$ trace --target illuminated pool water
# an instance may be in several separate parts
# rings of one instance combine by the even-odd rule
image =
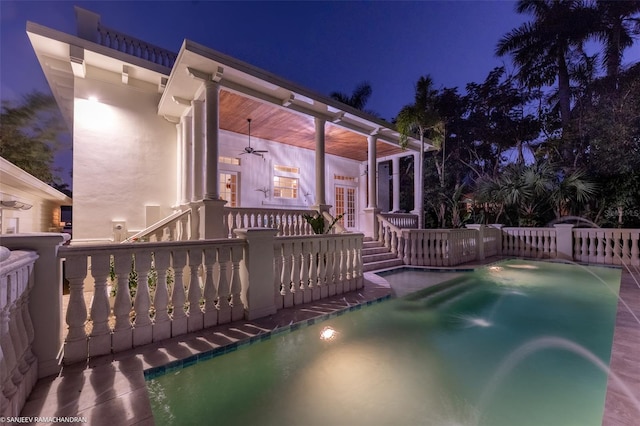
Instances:
[[[601,425],[608,375],[593,362],[596,357],[608,366],[609,362],[621,272],[611,268],[587,268],[571,265],[513,260],[482,269],[406,297],[376,304],[247,346],[236,351],[149,379],[147,384],[156,424],[296,425]]]

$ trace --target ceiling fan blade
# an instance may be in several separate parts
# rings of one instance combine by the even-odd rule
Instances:
[[[266,150],[253,150],[254,153],[268,153],[268,151]]]

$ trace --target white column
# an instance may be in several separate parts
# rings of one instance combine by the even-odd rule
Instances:
[[[392,157],[392,197],[393,195],[392,204],[392,212],[398,212],[400,209],[400,157]]]
[[[181,136],[180,138],[182,162],[181,167],[181,204],[186,204],[191,200],[192,192],[192,170],[193,166],[190,147],[191,143],[191,117],[187,116],[183,116],[181,119]]]
[[[206,131],[205,142],[205,163],[204,171],[205,178],[204,185],[205,199],[210,200],[219,200],[218,154],[219,134],[219,93],[220,87],[218,83],[209,80],[205,82],[205,127]]]
[[[423,187],[422,164],[423,154],[419,153],[414,153],[414,207],[413,214],[416,214],[418,217],[418,228],[421,229],[423,228]]]
[[[191,179],[193,183],[193,188],[191,201],[195,202],[203,199],[204,195],[203,187],[204,177],[204,122],[203,118],[204,108],[203,102],[198,100],[192,100],[192,131],[191,158],[192,162],[191,167]]]
[[[326,187],[325,164],[325,120],[315,117],[315,140],[316,144],[315,153],[315,168],[316,186],[315,203],[319,208],[326,204]]]
[[[377,154],[376,148],[377,136],[369,135],[367,139],[368,141],[368,191],[369,195],[368,204],[368,208],[377,208],[377,164],[376,160]]]

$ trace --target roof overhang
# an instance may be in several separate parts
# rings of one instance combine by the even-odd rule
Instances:
[[[419,151],[421,142],[410,137],[408,146],[403,148],[399,145],[400,135],[392,124],[285,80],[273,74],[189,40],[184,40],[159,104],[159,114],[169,117],[179,117],[186,113],[190,107],[189,100],[203,99],[204,87],[202,77],[215,81],[221,86],[219,114],[221,129],[243,134],[247,133],[247,118],[252,118],[252,135],[261,138],[308,149],[315,150],[315,118],[325,120],[325,153],[362,161],[367,159],[367,137],[374,134],[377,138],[377,158],[400,154],[407,149]],[[432,146],[427,142],[424,149],[428,149]]]
[[[105,71],[111,74],[120,75],[123,83],[128,84],[146,85],[162,91],[171,69],[166,67],[111,48],[31,22],[27,22],[27,34],[49,85],[69,129],[73,132],[74,78],[79,77],[84,78],[91,69]]]
[[[218,81],[221,87],[219,112],[221,129],[247,135],[247,118],[252,118],[252,136],[308,149],[315,150],[315,118],[325,120],[325,153],[361,161],[367,161],[367,137],[374,134],[377,138],[376,150],[378,158],[402,155],[405,150],[419,151],[422,145],[418,139],[409,138],[407,148],[402,148],[399,143],[400,134],[390,123],[292,83],[273,74],[189,40],[184,41],[173,68],[169,68],[96,43],[33,23],[27,22],[27,33],[50,87],[71,132],[73,128],[74,86],[75,78],[113,76],[120,73],[123,84],[139,84],[162,93],[157,112],[169,120],[184,115],[190,106],[189,101],[203,98],[203,81],[193,77],[194,73],[203,73]],[[427,139],[423,148],[428,150],[433,148]]]
[[[0,182],[5,186],[15,188],[33,195],[38,198],[54,202],[63,205],[72,205],[72,200],[68,196],[43,182],[0,156]],[[1,200],[4,201],[12,201],[10,200]]]

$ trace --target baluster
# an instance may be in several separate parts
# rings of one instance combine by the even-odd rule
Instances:
[[[624,243],[621,240],[621,233],[615,231],[609,238],[605,232],[602,233],[604,248],[604,264],[619,264],[618,257],[615,261],[612,256],[615,248],[615,254],[619,256],[620,251],[618,243]]]
[[[83,295],[84,280],[87,274],[87,258],[83,256],[68,257],[66,263],[66,276],[69,282],[70,287],[69,302],[67,310],[66,320],[68,325],[68,333],[65,344],[65,360],[70,362],[77,361],[86,360],[88,354],[87,339],[85,329],[85,325],[87,318],[87,311]]]
[[[336,294],[341,294],[345,292],[344,285],[344,280],[345,256],[342,237],[341,239],[332,238],[333,242],[335,245],[335,249],[333,250],[335,254],[334,272],[336,289]]]
[[[110,312],[110,307],[107,286],[107,282],[109,275],[111,255],[107,254],[95,254],[91,256],[91,268],[94,279],[94,295],[90,315],[93,325],[89,341],[89,356],[101,355],[110,353],[111,349],[111,330],[108,323]]]
[[[617,238],[615,237],[615,233],[614,231],[613,252],[612,254],[614,263],[619,265],[623,263],[623,259],[628,260],[630,255],[629,245],[631,236],[630,232],[626,231],[624,232],[620,231]],[[618,240],[620,242],[618,245]]]
[[[310,285],[309,279],[310,265],[312,262],[310,261],[312,254],[312,245],[311,241],[302,241],[301,268],[301,288],[303,296],[303,302],[308,303],[312,301],[313,286]]]
[[[227,323],[232,321],[232,313],[230,295],[230,283],[227,271],[227,266],[230,259],[230,253],[228,248],[224,247],[217,249],[217,265],[219,270],[218,291],[219,298],[218,301],[218,320],[219,324]]]
[[[236,321],[244,318],[244,314],[246,303],[246,297],[242,293],[242,286],[240,274],[240,265],[243,255],[243,247],[235,246],[230,248],[232,272],[231,273],[231,284],[230,288],[231,292],[231,297],[230,302],[232,306],[232,321]],[[223,269],[221,265],[221,272]]]
[[[551,257],[549,252],[550,248],[550,233],[548,230],[544,230],[543,233],[543,258],[547,258]]]
[[[325,277],[326,283],[328,290],[328,296],[332,296],[336,294],[336,288],[334,280],[334,269],[335,247],[335,241],[331,238],[327,238],[326,242],[327,246],[326,245],[325,260],[326,260],[325,269],[326,276]]]
[[[355,265],[354,263],[356,282],[356,288],[358,289],[363,288],[364,284],[363,275],[362,250],[363,243],[361,235],[356,239],[355,256]]]
[[[150,316],[151,300],[149,288],[149,281],[153,278],[151,272],[152,259],[150,251],[136,251],[134,264],[137,277],[137,284],[136,293],[134,299],[134,305],[135,317],[133,333],[133,343],[134,347],[141,346],[152,342],[152,325]]]
[[[168,277],[167,271],[170,265],[170,251],[158,250],[154,252],[154,260],[157,276],[157,280],[154,298],[154,306],[155,312],[154,321],[152,329],[154,343],[171,337],[171,320],[168,314],[169,296],[167,285]]]
[[[581,252],[581,262],[588,262],[588,258],[589,254],[588,249],[588,238],[589,236],[588,231],[584,230],[580,232],[581,236],[582,243]]]
[[[304,299],[303,291],[300,285],[300,271],[301,265],[302,243],[297,240],[292,242],[293,251],[292,255],[291,288],[294,298],[294,304],[297,305],[302,304]]]
[[[343,249],[345,250],[345,260],[344,283],[345,291],[347,292],[356,289],[355,285],[354,274],[354,262],[355,262],[353,250],[354,250],[354,243],[353,238],[348,237],[344,237]]]
[[[187,331],[187,317],[185,311],[185,304],[186,298],[185,294],[184,271],[187,260],[187,253],[185,250],[177,249],[172,252],[172,268],[174,272],[174,283],[171,296],[171,303],[173,308],[171,325],[171,335],[174,336],[185,334]]]
[[[630,240],[631,247],[630,251],[631,253],[629,261],[631,265],[640,265],[639,250],[640,252],[640,232],[634,230],[631,234],[631,242]]]
[[[274,245],[274,291],[274,299],[276,310],[282,309],[284,306],[284,296],[286,293],[286,288],[282,284],[283,257],[282,252],[282,244],[275,242]]]
[[[397,257],[402,260],[404,260],[405,254],[405,246],[404,235],[402,231],[399,232],[397,245],[398,249],[398,253]]]
[[[187,328],[189,332],[200,330],[203,328],[203,314],[200,305],[200,301],[202,294],[201,286],[200,282],[199,269],[202,263],[202,249],[200,248],[188,249],[190,277],[187,298],[189,305],[187,324]]]
[[[596,263],[604,263],[604,253],[605,249],[604,234],[603,232],[598,231],[594,233],[594,234],[597,239],[596,242],[595,249]]]
[[[317,258],[318,266],[318,285],[320,288],[320,298],[325,298],[329,296],[326,274],[327,276],[326,267],[326,261],[327,255],[328,241],[326,237],[318,240],[319,245],[318,248],[318,260]]]
[[[204,288],[203,292],[204,300],[204,305],[203,324],[204,328],[212,327],[218,324],[218,312],[216,302],[218,295],[214,280],[214,266],[216,262],[217,250],[212,247],[204,248]]]
[[[411,239],[412,234],[411,231],[403,231],[404,249],[404,254],[403,263],[406,265],[411,265],[412,259],[412,254],[413,256],[411,249],[412,237]]]
[[[283,243],[282,252],[283,259],[282,268],[282,276],[281,281],[283,288],[284,306],[285,308],[293,306],[295,294],[295,286],[292,286],[291,282],[292,272],[292,252],[293,248],[291,242],[287,241]]]
[[[320,299],[320,284],[318,280],[318,268],[320,245],[319,241],[315,238],[309,242],[309,249],[310,253],[308,254],[309,264],[309,288],[311,292],[313,302]]]
[[[589,262],[593,264],[596,260],[596,256],[597,252],[596,251],[597,244],[596,236],[596,232],[590,230],[589,235],[590,239],[589,250]]]

